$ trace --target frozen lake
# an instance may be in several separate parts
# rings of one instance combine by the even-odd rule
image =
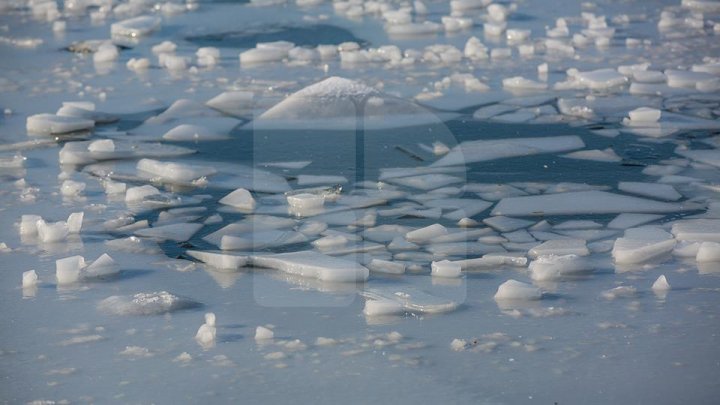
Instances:
[[[644,2],[528,2],[454,1],[6,0],[0,3],[0,256],[0,403],[303,403],[712,403],[720,394],[720,319],[720,2],[708,0]]]

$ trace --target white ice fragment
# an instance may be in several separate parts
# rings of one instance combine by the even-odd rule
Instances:
[[[39,240],[45,243],[50,243],[59,242],[65,240],[69,233],[69,229],[67,224],[65,221],[61,221],[54,223],[47,223],[40,218],[36,223]]]
[[[62,116],[51,114],[38,114],[27,117],[26,128],[29,133],[48,135],[53,134],[60,134],[89,129],[94,128],[94,121],[76,117]]]
[[[115,315],[154,315],[166,313],[186,308],[197,306],[197,303],[174,295],[165,291],[145,293],[140,293],[130,296],[111,296],[101,301],[98,305],[98,310]]]
[[[136,38],[148,35],[159,28],[162,21],[160,17],[152,16],[140,16],[113,23],[111,26],[111,37],[121,37]]]
[[[83,182],[79,182],[71,180],[65,180],[62,184],[60,188],[61,193],[63,196],[72,197],[79,196],[84,190],[87,185]]]
[[[675,246],[676,242],[672,235],[659,228],[647,226],[648,227],[634,228],[626,229],[625,236],[616,240],[611,253],[616,264],[636,264],[649,261],[670,253]]]
[[[518,76],[513,77],[502,79],[503,88],[510,90],[544,90],[547,88],[547,84],[545,83],[535,81]]]
[[[256,202],[251,193],[247,190],[243,188],[238,188],[225,196],[221,199],[219,201],[220,204],[228,205],[244,211],[253,211],[256,207]]]
[[[457,339],[453,339],[450,345],[451,350],[456,351],[464,351],[468,345],[467,341],[463,339],[459,339],[455,338]]]
[[[586,214],[626,213],[656,213],[679,212],[697,208],[693,204],[687,203],[680,204],[655,201],[636,197],[626,196],[600,191],[592,190],[541,195],[504,198],[496,205],[491,214],[498,215],[524,216],[529,215],[563,215]]]
[[[676,201],[682,198],[682,196],[672,185],[665,184],[634,182],[619,182],[618,189],[622,191],[647,197],[669,201]]]
[[[370,300],[366,301],[365,312],[366,315],[388,315],[401,314],[405,312],[418,313],[443,313],[455,310],[458,306],[457,302],[430,294],[422,290],[411,287],[399,286],[400,287],[388,286],[382,287],[366,288],[361,294]]]
[[[226,270],[236,270],[245,266],[249,259],[249,257],[245,255],[236,255],[228,253],[212,252],[205,251],[187,250],[186,253],[190,256],[201,261],[202,262],[217,269]]]
[[[114,45],[110,43],[101,44],[93,55],[93,62],[97,64],[98,63],[104,63],[111,62],[117,60],[119,56],[119,52],[118,48]]]
[[[195,339],[202,347],[206,349],[214,346],[216,338],[216,317],[214,313],[206,313],[204,317],[206,322],[202,325],[201,325],[196,334]]]
[[[126,183],[112,181],[107,179],[102,182],[102,185],[106,194],[110,195],[125,194],[127,187]]]
[[[193,223],[176,223],[167,225],[155,226],[151,228],[141,229],[135,231],[135,235],[150,238],[159,241],[171,240],[178,242],[183,242],[188,240],[203,227],[203,224]]]
[[[671,289],[671,285],[668,282],[665,275],[660,275],[652,285],[651,289],[654,291],[668,291]]]
[[[533,280],[540,281],[552,281],[561,280],[567,277],[588,272],[592,270],[592,265],[586,258],[573,254],[568,255],[544,255],[537,257],[537,259],[531,262],[529,266],[530,276]]]
[[[603,297],[609,300],[613,300],[617,298],[632,298],[636,296],[637,292],[636,288],[631,286],[619,286],[612,289],[607,290],[602,292]]]
[[[256,326],[255,340],[258,341],[266,341],[274,338],[274,332],[270,329],[263,326],[258,326],[257,328]]]
[[[411,242],[418,243],[423,243],[428,242],[434,238],[444,235],[448,234],[447,229],[443,225],[439,224],[434,224],[429,226],[411,231],[406,233],[405,236],[406,240]]]
[[[364,307],[363,312],[366,316],[381,316],[396,315],[404,313],[404,309],[401,303],[393,300],[376,300],[367,300]]]
[[[100,257],[87,266],[84,270],[84,277],[101,277],[116,274],[118,270],[116,263],[112,257],[106,253],[103,253]]]
[[[125,202],[135,202],[144,200],[147,197],[160,194],[160,191],[156,188],[150,185],[146,185],[142,186],[132,187],[126,190],[125,197]]]
[[[56,260],[56,277],[58,285],[65,285],[79,282],[81,270],[85,267],[85,259],[81,256],[72,256],[65,258]]]
[[[163,162],[152,159],[141,159],[136,165],[139,176],[157,181],[164,181],[176,183],[191,183],[196,180],[215,174],[217,171],[213,167],[170,162]]]
[[[155,45],[151,48],[152,53],[158,55],[162,53],[173,53],[177,50],[177,45],[174,43],[170,41],[164,41],[160,43]]]
[[[238,116],[246,114],[252,109],[253,105],[254,93],[247,91],[226,91],[214,97],[206,102],[206,105],[214,109],[230,115]]]
[[[549,240],[529,250],[527,254],[531,257],[538,257],[546,255],[569,255],[586,256],[590,253],[586,245],[586,241],[581,239],[555,239],[553,240]]]
[[[431,166],[450,166],[520,156],[527,156],[546,153],[561,152],[569,151],[585,147],[583,141],[577,136],[559,136],[555,137],[529,138],[519,138],[492,140],[466,141],[453,148],[447,155],[435,162]]]
[[[38,277],[35,271],[36,270],[31,270],[23,272],[22,277],[22,288],[32,288],[36,286],[38,281]]]
[[[607,227],[611,229],[625,229],[635,227],[663,218],[663,215],[649,214],[621,213],[610,222]]]
[[[87,150],[90,152],[115,152],[115,144],[113,140],[109,139],[104,139],[100,140],[93,141],[87,145]]]
[[[696,257],[696,261],[701,263],[710,262],[720,262],[720,243],[716,242],[703,242],[699,247]]]
[[[368,265],[369,270],[376,273],[397,274],[404,274],[406,269],[405,263],[378,259],[372,259]]]
[[[82,227],[84,216],[84,212],[79,212],[75,213],[71,213],[68,217],[66,222],[68,229],[68,234],[78,234]]]
[[[457,278],[461,276],[461,265],[447,260],[443,260],[441,261],[433,261],[431,264],[431,276],[450,278]]]
[[[254,48],[240,53],[239,58],[241,66],[249,66],[266,63],[283,61],[282,60],[288,57],[288,50],[268,47],[269,48]]]
[[[661,117],[661,111],[657,109],[653,108],[645,107],[640,107],[629,112],[628,115],[629,119],[634,122],[646,122],[650,123],[653,122],[657,122]]]
[[[286,196],[286,198],[289,208],[290,213],[299,216],[305,216],[320,212],[324,206],[325,198],[323,195],[319,194],[303,193],[291,194]]]
[[[618,162],[622,161],[622,158],[616,154],[612,148],[608,148],[604,150],[585,150],[573,152],[561,156],[566,158],[595,161],[604,162]]]
[[[220,49],[213,47],[200,47],[196,52],[198,66],[214,66],[219,62],[220,58]]]
[[[316,278],[323,281],[340,282],[350,282],[363,281],[367,280],[370,271],[365,267],[355,262],[343,259],[336,258],[312,251],[300,251],[287,253],[253,256],[252,260],[253,264],[257,266],[279,270],[288,273],[310,278]]]
[[[683,220],[674,222],[672,226],[672,233],[677,240],[703,241],[716,242],[720,243],[720,219],[693,219],[689,220]]]
[[[126,67],[131,70],[138,72],[148,69],[150,66],[150,60],[146,58],[130,58],[126,64]]]
[[[32,236],[37,234],[38,232],[37,224],[39,220],[42,220],[42,217],[37,215],[31,215],[27,214],[21,216],[21,219],[19,228],[19,232],[21,236]]]
[[[594,90],[598,90],[611,88],[621,86],[627,82],[627,78],[614,69],[599,69],[594,71],[582,72],[578,72],[574,77],[581,86]]]
[[[493,299],[500,301],[505,300],[539,300],[542,296],[541,290],[529,284],[521,282],[516,280],[510,279],[500,285]]]
[[[469,59],[476,60],[482,60],[488,58],[488,52],[487,48],[478,38],[473,36],[469,38],[465,45],[464,50],[464,56]]]

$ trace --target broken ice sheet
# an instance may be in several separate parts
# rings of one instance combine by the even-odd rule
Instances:
[[[577,136],[559,136],[555,137],[501,139],[493,140],[466,141],[453,148],[447,155],[432,164],[433,167],[458,165],[512,157],[527,156],[538,154],[570,151],[585,147],[584,142]]]
[[[325,281],[338,282],[355,282],[368,280],[369,270],[363,266],[354,262],[325,255],[317,252],[309,251],[300,251],[288,253],[260,255],[256,255],[252,257],[252,263],[257,266],[274,269],[303,277],[314,278]]]
[[[456,309],[459,303],[449,299],[440,297],[414,287],[409,286],[387,287],[375,286],[365,288],[361,293],[367,300],[365,310],[365,315],[372,316],[400,315],[406,312],[413,313],[426,313],[430,314],[450,312]]]

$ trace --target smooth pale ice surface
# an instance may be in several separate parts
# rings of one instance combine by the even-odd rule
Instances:
[[[555,2],[427,1],[278,1],[0,0],[0,226],[0,403],[652,403],[714,403],[718,397],[720,255],[720,97],[720,8],[715,1],[671,0],[636,2],[560,0]]]

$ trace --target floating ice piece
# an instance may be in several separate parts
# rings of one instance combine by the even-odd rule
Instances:
[[[631,286],[619,286],[602,292],[603,297],[609,300],[613,300],[619,298],[632,298],[636,296],[637,292],[636,288]]]
[[[630,193],[653,198],[669,201],[676,201],[682,198],[682,196],[672,185],[665,184],[634,182],[619,182],[618,189]]]
[[[71,180],[65,180],[62,184],[60,188],[61,193],[63,196],[72,197],[79,196],[84,190],[87,185],[83,182],[79,182]]]
[[[715,76],[709,73],[703,72],[684,71],[668,69],[664,72],[667,78],[667,84],[669,87],[694,88],[700,83],[715,79]]]
[[[146,185],[142,186],[134,187],[127,189],[125,196],[125,202],[135,202],[144,200],[147,197],[160,194],[160,191],[156,188],[150,185]]]
[[[586,245],[586,241],[579,239],[555,239],[553,240],[549,240],[529,250],[528,255],[531,257],[538,257],[548,255],[569,255],[586,256],[590,253]]]
[[[655,221],[663,217],[663,215],[649,214],[621,213],[610,222],[606,227],[613,229],[626,229],[636,227],[651,222]]]
[[[415,243],[425,243],[439,236],[446,235],[448,232],[446,228],[440,224],[434,224],[429,226],[411,231],[406,233],[405,236],[406,240]]]
[[[22,277],[22,288],[32,288],[36,286],[38,282],[38,277],[35,271],[36,270],[31,270],[23,272]]]
[[[405,263],[378,259],[372,259],[368,265],[369,270],[376,273],[397,274],[404,274],[406,269]]]
[[[190,256],[201,261],[202,262],[217,269],[226,270],[236,270],[245,266],[250,258],[246,255],[238,255],[222,252],[213,252],[205,251],[187,250],[186,253]]]
[[[540,281],[550,281],[561,280],[567,277],[588,272],[592,270],[592,265],[586,258],[573,254],[568,255],[546,255],[540,256],[535,260],[531,262],[529,266],[530,276],[533,280]]]
[[[514,300],[520,300],[524,301],[531,300],[538,300],[542,298],[542,293],[540,289],[528,284],[516,280],[510,279],[500,285],[494,297],[495,301]]]
[[[440,122],[437,116],[425,108],[411,102],[387,95],[375,89],[358,82],[338,77],[331,77],[296,92],[265,112],[249,125],[256,129],[311,128],[334,129],[352,129],[356,127],[358,114],[362,114],[364,129],[390,128]]]
[[[26,129],[29,133],[46,135],[55,134],[61,134],[78,131],[92,129],[94,126],[94,121],[81,118],[66,116],[62,116],[51,114],[38,114],[27,117]]]
[[[612,252],[615,263],[620,264],[636,264],[649,261],[670,253],[675,246],[676,242],[672,235],[659,228],[649,227],[633,228],[626,230],[625,237],[616,239]]]
[[[214,346],[216,338],[216,317],[214,313],[206,313],[204,317],[205,323],[201,325],[197,332],[195,336],[195,340],[204,348],[209,348]]]
[[[229,135],[225,134],[219,133],[212,129],[200,125],[182,124],[165,133],[162,138],[167,140],[178,141],[212,141],[229,139]]]
[[[279,62],[288,57],[288,50],[286,49],[271,47],[265,47],[263,48],[255,48],[247,50],[239,54],[239,61],[241,66],[252,66],[266,63]]]
[[[119,52],[118,48],[114,45],[110,43],[106,43],[99,46],[97,50],[93,55],[93,62],[97,64],[103,63],[110,62],[117,60],[119,56]]]
[[[177,45],[174,43],[170,41],[164,41],[156,45],[152,46],[151,50],[154,54],[158,55],[162,53],[173,53],[177,50]]]
[[[565,215],[588,214],[628,213],[656,213],[679,212],[700,208],[691,203],[671,203],[661,202],[640,198],[620,195],[602,191],[579,191],[544,195],[513,197],[505,198],[498,203],[490,214],[495,215],[523,216],[532,215]]]
[[[178,242],[183,242],[188,240],[203,227],[203,224],[191,223],[178,223],[166,225],[157,226],[150,228],[142,229],[135,231],[135,235],[143,237],[147,237],[159,241],[171,240]]]
[[[720,167],[720,150],[716,149],[694,150],[685,150],[678,148],[675,152],[692,160],[708,164],[716,167]]]
[[[63,221],[48,224],[42,218],[36,221],[36,227],[39,239],[41,241],[45,243],[53,243],[62,241],[66,239],[69,233],[69,229],[67,223]]]
[[[137,72],[141,72],[148,69],[150,66],[150,60],[146,58],[130,58],[126,64],[126,67],[130,70]]]
[[[179,297],[165,291],[145,293],[140,293],[130,296],[111,296],[101,301],[97,306],[100,311],[115,315],[157,315],[183,309],[197,307],[199,303],[183,298]]]
[[[61,164],[83,165],[100,161],[148,157],[160,158],[165,157],[175,157],[190,154],[195,152],[194,150],[182,147],[157,143],[133,143],[122,141],[101,140],[90,142],[67,142],[59,152],[59,160]]]
[[[124,37],[135,39],[149,34],[159,29],[162,21],[160,17],[150,16],[140,16],[113,23],[111,26],[111,35],[114,39]]]
[[[321,195],[308,193],[301,193],[288,195],[286,197],[290,213],[297,216],[304,216],[313,215],[321,212],[323,208],[325,200],[325,196]]]
[[[365,267],[355,262],[328,256],[314,251],[301,251],[295,252],[267,255],[261,255],[253,256],[252,261],[254,265],[279,270],[304,277],[315,278],[325,281],[338,282],[350,282],[363,281],[367,280],[370,271]]]
[[[156,242],[140,238],[133,236],[129,236],[131,237],[110,240],[106,241],[105,245],[112,249],[137,254],[158,254],[162,252]]]
[[[255,340],[258,341],[266,341],[274,338],[274,333],[272,330],[262,326],[258,326],[257,328],[256,326]]]
[[[58,285],[64,285],[77,283],[79,280],[81,271],[85,266],[85,259],[81,256],[74,256],[56,260],[56,277]]]
[[[461,268],[460,264],[446,260],[440,261],[433,261],[431,264],[431,276],[450,278],[457,278],[461,276]]]
[[[239,209],[245,211],[253,211],[256,206],[256,202],[251,193],[247,190],[242,188],[238,188],[222,198],[219,201],[220,204],[228,205]]]
[[[538,82],[518,76],[502,79],[503,88],[510,90],[543,90],[547,89],[547,84],[542,82]]]
[[[117,265],[110,255],[104,253],[94,261],[85,268],[83,276],[85,278],[91,278],[102,277],[115,274],[119,271],[118,270]]]
[[[702,219],[694,220],[687,220],[675,221],[672,226],[672,233],[677,240],[720,242],[720,219]]]
[[[614,69],[608,69],[601,69],[585,72],[578,72],[575,76],[575,78],[581,86],[594,90],[598,90],[621,86],[627,82],[627,78]]]
[[[138,176],[156,181],[160,181],[174,183],[187,183],[218,173],[215,169],[211,167],[170,162],[162,162],[151,159],[141,159],[137,164]]]
[[[251,234],[239,236],[229,235],[222,236],[220,240],[219,247],[223,250],[258,250],[272,247],[276,247],[300,243],[307,242],[308,238],[303,234],[295,231],[271,230],[257,231]]]
[[[651,287],[653,291],[669,291],[671,288],[671,286],[668,282],[665,275],[660,275],[656,280]]]
[[[237,116],[245,115],[251,112],[253,106],[254,94],[248,91],[226,91],[214,97],[206,102],[206,105],[214,109],[230,115]]]
[[[699,247],[696,257],[696,261],[701,263],[710,262],[720,262],[720,243],[714,242],[703,242]]]
[[[367,288],[360,293],[368,299],[365,306],[364,313],[369,316],[395,315],[407,312],[414,313],[443,313],[452,311],[457,308],[458,303],[449,299],[436,296],[419,289],[412,287],[400,286],[402,287],[375,287]]]
[[[636,109],[629,112],[628,115],[631,121],[640,122],[656,122],[660,119],[661,115],[661,111],[657,109],[646,107],[641,107]]]
[[[421,175],[408,177],[398,177],[386,180],[391,183],[423,190],[430,190],[456,183],[464,182],[462,178],[445,174],[425,174]]]
[[[602,228],[603,226],[599,223],[589,220],[570,220],[563,222],[552,227],[555,230],[574,230],[591,229]]]
[[[528,138],[519,138],[495,140],[465,141],[456,146],[445,156],[432,164],[433,167],[460,165],[467,163],[487,161],[504,158],[535,155],[545,153],[564,152],[584,148],[586,144],[577,136],[558,136],[556,137]]]
[[[578,151],[563,155],[562,156],[566,158],[595,161],[604,162],[619,162],[623,159],[617,155],[612,148],[608,148],[604,150],[586,150]]]

